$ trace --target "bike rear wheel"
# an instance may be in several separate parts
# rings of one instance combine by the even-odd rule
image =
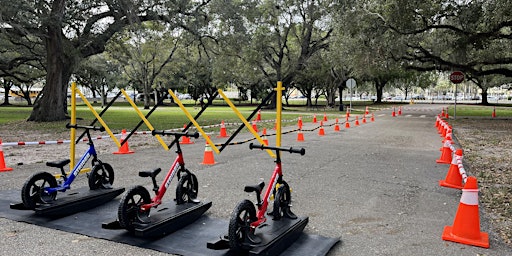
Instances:
[[[134,231],[134,223],[144,223],[148,221],[150,210],[144,211],[140,210],[142,205],[151,203],[150,193],[144,187],[140,186],[132,187],[121,199],[118,209],[118,219],[120,226],[130,231]]]
[[[236,250],[244,250],[244,243],[249,241],[250,236],[252,231],[250,225],[252,222],[256,221],[256,210],[254,204],[248,200],[244,200],[239,203],[232,213],[230,219],[228,233],[229,245],[231,249]]]
[[[95,165],[94,165],[90,174],[89,175],[88,180],[88,184],[90,189],[93,190],[101,188],[112,188],[112,185],[114,181],[114,172],[112,166],[106,163],[100,163]]]
[[[54,176],[46,172],[40,172],[32,175],[24,184],[22,188],[21,195],[24,206],[29,209],[34,209],[38,203],[42,204],[49,203],[55,200],[57,192],[47,193],[44,190],[44,188],[52,188],[58,186],[57,182]]]

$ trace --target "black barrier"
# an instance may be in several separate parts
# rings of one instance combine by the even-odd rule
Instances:
[[[99,114],[100,118],[109,108],[109,107],[113,105],[113,104],[120,95],[123,92],[119,91],[115,96],[107,105]],[[78,138],[75,142],[76,145],[86,134],[86,131],[84,131]],[[98,120],[96,117],[91,123],[90,126],[93,126]],[[75,96],[73,95],[72,95],[73,97]]]
[[[267,101],[277,92],[273,91],[267,95],[257,107],[249,116],[247,119],[247,120],[251,120],[254,116],[267,102]],[[219,152],[223,152],[222,151],[236,136],[240,131],[244,128],[245,124],[241,124],[239,128],[234,132],[222,146],[219,150]]]

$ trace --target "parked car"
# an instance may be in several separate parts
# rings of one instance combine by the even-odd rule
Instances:
[[[188,99],[192,99],[191,95],[187,93],[188,94],[182,94],[176,95],[179,97],[177,98],[181,100]]]

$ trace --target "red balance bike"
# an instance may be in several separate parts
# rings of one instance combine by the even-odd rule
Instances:
[[[151,171],[143,171],[139,172],[139,177],[150,177],[153,183],[153,189],[155,196],[151,199],[150,194],[146,188],[142,186],[136,186],[127,191],[121,200],[118,209],[118,219],[120,227],[127,229],[129,231],[133,231],[136,225],[150,223],[150,212],[151,208],[156,208],[162,204],[162,199],[166,192],[173,178],[177,175],[178,183],[176,190],[176,204],[180,205],[188,202],[193,203],[198,203],[197,197],[198,191],[198,182],[195,175],[185,168],[185,164],[179,141],[182,136],[198,138],[199,134],[196,132],[192,134],[187,132],[181,132],[159,131],[153,130],[152,135],[160,134],[163,135],[174,135],[177,148],[176,152],[177,156],[162,183],[159,187],[156,182],[156,177],[162,169],[158,168]]]
[[[295,219],[298,217],[290,211],[291,203],[291,193],[290,188],[287,183],[283,180],[283,176],[280,153],[282,151],[304,155],[306,150],[303,148],[297,149],[291,148],[264,146],[266,145],[253,145],[252,142],[249,146],[250,149],[266,149],[275,150],[277,157],[275,161],[276,165],[269,182],[262,201],[260,196],[266,183],[262,182],[260,184],[251,186],[245,186],[244,192],[255,192],[257,197],[256,205],[247,199],[240,202],[233,211],[230,218],[228,233],[229,247],[233,250],[246,250],[261,243],[261,238],[255,235],[255,230],[266,222],[267,209],[273,198],[273,211],[268,213],[275,220],[279,220],[284,217],[285,218]]]

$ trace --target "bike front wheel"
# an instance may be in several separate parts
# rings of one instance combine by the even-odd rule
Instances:
[[[236,250],[241,250],[245,249],[243,245],[245,241],[246,242],[250,240],[249,238],[252,234],[251,228],[250,224],[257,220],[256,215],[256,210],[254,204],[248,200],[244,200],[239,203],[232,213],[230,219],[228,233],[229,245],[231,249]]]
[[[100,163],[95,165],[94,165],[90,174],[89,175],[88,180],[88,184],[90,189],[93,190],[101,188],[112,188],[112,185],[114,181],[114,172],[112,166],[106,163]]]
[[[150,193],[144,187],[140,186],[135,186],[137,187],[132,188],[121,198],[120,203],[118,209],[118,219],[120,226],[130,231],[134,231],[134,223],[143,223],[148,222],[150,212],[149,208],[147,211],[140,210],[142,205],[151,203]]]
[[[283,181],[277,190],[274,201],[273,206],[273,210],[272,215],[274,220],[280,220],[283,215],[288,213],[291,203],[291,196],[290,189],[287,183]]]
[[[176,203],[178,204],[182,204],[188,202],[195,202],[193,201],[197,198],[198,192],[198,183],[197,178],[194,174],[190,173],[185,175],[184,175],[180,178],[178,183],[179,183],[176,190]]]
[[[57,187],[57,182],[54,176],[46,172],[40,172],[31,176],[24,184],[22,188],[21,195],[24,206],[29,209],[34,209],[38,203],[43,204],[49,203],[55,200],[57,192],[48,193],[44,191],[44,188],[50,188]]]

